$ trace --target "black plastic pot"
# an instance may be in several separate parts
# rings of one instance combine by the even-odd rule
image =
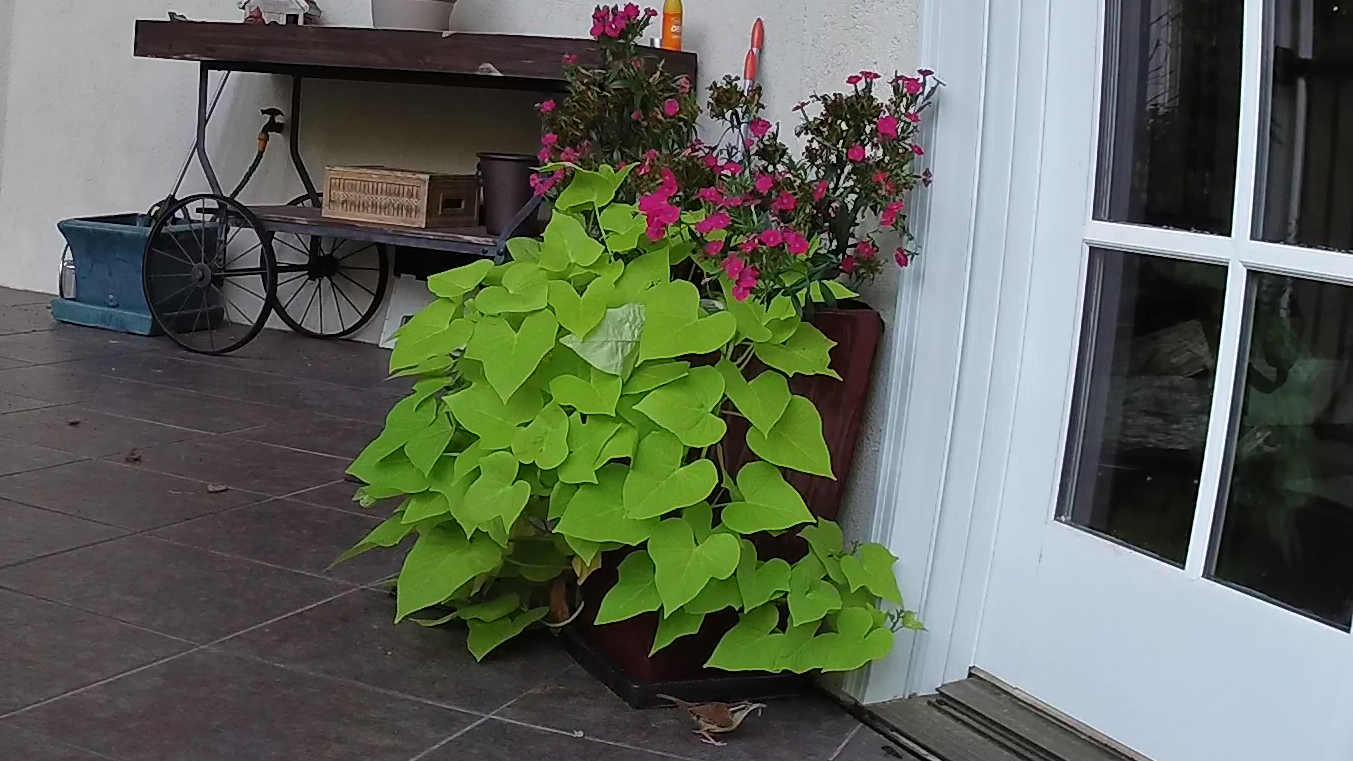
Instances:
[[[534,155],[499,153],[479,153],[479,172],[482,190],[482,219],[488,235],[499,236],[509,227],[514,217],[533,197],[533,190],[530,184],[533,169],[538,162]],[[532,215],[510,233],[515,236],[532,236],[539,233],[538,220]]]

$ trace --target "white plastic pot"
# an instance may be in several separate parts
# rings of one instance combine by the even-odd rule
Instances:
[[[404,29],[438,31],[447,31],[450,27],[450,17],[456,0],[372,0],[372,10],[373,26],[382,29]]]

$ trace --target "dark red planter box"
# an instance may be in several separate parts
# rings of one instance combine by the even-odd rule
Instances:
[[[760,699],[802,691],[804,682],[794,675],[720,671],[703,667],[722,636],[737,622],[737,614],[728,610],[708,616],[700,632],[680,639],[650,657],[649,653],[659,621],[657,612],[602,627],[580,622],[567,632],[570,650],[584,666],[630,704],[640,708],[667,702],[654,695],[664,693],[694,701]],[[870,308],[818,310],[811,321],[837,345],[831,351],[832,368],[843,378],[839,381],[825,376],[795,376],[789,380],[792,393],[812,399],[822,416],[824,434],[832,459],[835,480],[800,473],[786,472],[786,478],[802,495],[816,517],[837,521],[868,398],[875,355],[884,325],[879,314]],[[611,553],[605,565],[582,586],[585,610],[595,612],[616,579],[616,568],[625,553]],[[782,557],[792,562],[806,554],[806,544],[793,533],[776,538],[768,535],[753,538],[763,558]],[[725,441],[725,453],[733,472],[756,458],[745,446],[746,421],[729,416],[729,434]],[[764,368],[754,360],[746,371],[753,378]],[[582,616],[589,623],[594,613]]]

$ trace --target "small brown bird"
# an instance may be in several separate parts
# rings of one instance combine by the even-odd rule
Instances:
[[[669,701],[686,711],[696,723],[698,727],[694,731],[704,743],[719,746],[727,744],[714,738],[713,734],[728,734],[738,729],[744,720],[754,710],[760,715],[760,711],[766,707],[764,704],[745,701],[733,704],[716,702],[706,703],[693,703],[660,693],[658,697]]]

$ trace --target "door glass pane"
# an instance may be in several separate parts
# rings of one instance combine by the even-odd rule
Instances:
[[[1095,219],[1228,235],[1231,227],[1239,121],[1240,59],[1244,3],[1239,0],[1107,0],[1107,27]]]
[[[1259,234],[1264,240],[1324,248],[1353,249],[1353,176],[1353,3],[1305,0],[1273,0],[1273,45],[1269,83],[1269,119],[1267,127],[1267,169],[1262,188]]]
[[[1207,432],[1226,279],[1226,267],[1092,248],[1073,409],[1061,495],[1060,518],[1181,565],[1188,549]]]
[[[1277,275],[1260,274],[1252,276],[1251,323],[1247,365],[1242,368],[1241,411],[1235,434],[1233,464],[1213,576],[1259,593],[1347,629],[1353,609],[1353,430],[1353,288]]]

